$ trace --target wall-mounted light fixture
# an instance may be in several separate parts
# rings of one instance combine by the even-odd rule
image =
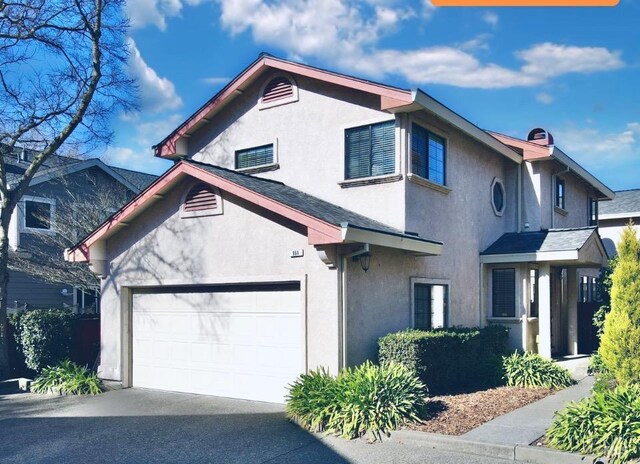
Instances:
[[[364,272],[368,271],[370,267],[371,255],[369,252],[365,252],[358,255],[352,258],[354,262],[359,262],[361,267]]]
[[[369,270],[370,264],[371,255],[369,251],[369,244],[365,243],[360,249],[349,254],[344,257],[347,258],[351,258],[353,262],[359,262],[363,271],[367,272]]]
[[[369,270],[370,266],[371,255],[370,253],[366,253],[364,254],[359,256],[359,261],[362,269],[365,273]]]

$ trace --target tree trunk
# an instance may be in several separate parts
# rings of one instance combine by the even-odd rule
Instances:
[[[0,204],[0,380],[8,378],[10,374],[9,361],[7,315],[7,304],[9,275],[8,271],[9,239],[8,231],[11,214],[11,208],[4,207]]]

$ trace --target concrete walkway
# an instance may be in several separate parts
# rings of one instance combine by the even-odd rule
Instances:
[[[508,445],[528,445],[540,438],[551,423],[555,412],[561,410],[569,401],[577,401],[590,395],[594,381],[594,377],[585,377],[575,385],[536,402],[501,416],[474,429],[461,436],[460,438],[480,443]]]

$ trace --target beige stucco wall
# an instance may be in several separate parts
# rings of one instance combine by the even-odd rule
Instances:
[[[105,378],[120,380],[122,376],[121,350],[122,346],[122,288],[141,286],[230,283],[235,282],[270,282],[300,280],[306,292],[307,361],[309,369],[321,365],[337,371],[339,359],[338,308],[338,273],[321,262],[314,248],[308,244],[304,231],[291,222],[274,217],[240,199],[224,193],[224,215],[195,218],[180,218],[179,205],[191,181],[183,181],[165,197],[137,218],[125,229],[108,240],[107,251],[110,262],[110,274],[103,282],[101,310],[101,358],[100,375]],[[290,252],[295,249],[304,249],[304,258],[290,258]]]
[[[422,277],[451,280],[450,295],[451,302],[450,325],[477,326],[485,323],[479,317],[480,280],[479,254],[506,232],[515,232],[517,221],[517,164],[489,151],[454,129],[425,116],[418,122],[447,138],[447,186],[451,189],[448,194],[408,181],[406,185],[407,216],[405,230],[418,232],[423,236],[445,242],[442,255],[423,260],[420,268],[415,270]],[[502,216],[495,215],[491,203],[491,186],[495,178],[502,179],[505,189],[505,209]]]
[[[529,223],[528,230],[533,231],[543,229],[584,227],[589,225],[589,200],[593,190],[574,175],[569,173],[564,173],[561,165],[553,161],[525,162],[523,181],[523,199],[522,224]],[[555,189],[553,177],[557,173],[565,182],[565,212],[558,212],[554,207]]]
[[[635,217],[633,218],[611,219],[604,220],[600,219],[599,224],[599,232],[609,256],[612,257],[617,254],[616,249],[621,237],[622,232],[627,225],[630,219],[635,223],[634,228],[640,238],[640,217]]]
[[[265,109],[259,108],[258,101],[262,85],[270,80],[273,74],[258,80],[232,103],[189,139],[189,153],[194,159],[230,168],[234,167],[234,155],[236,150],[273,143],[278,170],[260,173],[260,177],[275,179],[313,195],[399,228],[403,225],[403,208],[404,200],[402,184],[398,182],[355,188],[342,188],[338,183],[344,180],[344,129],[374,122],[394,120],[394,115],[379,110],[380,97],[324,83],[295,75],[299,90],[299,101]],[[396,142],[400,140],[400,129],[396,128]],[[399,156],[396,165],[396,171],[400,172]]]

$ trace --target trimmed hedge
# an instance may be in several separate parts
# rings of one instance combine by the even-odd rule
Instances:
[[[497,325],[493,325],[485,328],[461,328],[439,329],[431,331],[407,330],[389,334],[379,339],[379,359],[381,363],[392,362],[402,364],[417,374],[432,394],[443,394],[474,391],[501,385],[503,375],[502,358],[507,352],[508,328]]]
[[[54,366],[59,364],[70,357],[71,325],[76,316],[69,310],[55,309],[34,309],[10,315],[9,319],[14,329],[14,334],[18,349],[22,352],[27,367],[39,373],[48,366]]]

